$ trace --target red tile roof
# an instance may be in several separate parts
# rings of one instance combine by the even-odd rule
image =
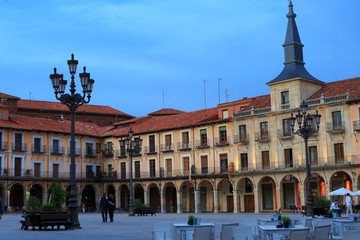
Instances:
[[[5,108],[9,108],[7,105],[0,103],[0,107]]]
[[[182,113],[185,113],[182,111],[170,108],[164,108],[159,110],[148,114],[150,116],[159,116],[170,115],[174,115]]]
[[[138,133],[152,132],[171,129],[179,128],[202,124],[219,120],[217,112],[217,108],[212,108],[210,109],[202,110],[191,112],[182,113],[175,115],[164,116],[158,117],[151,117],[141,119],[140,121],[133,125],[131,127],[135,134]],[[111,135],[116,136],[123,135],[127,135],[130,127],[123,127],[119,126],[103,134],[107,136]]]
[[[64,105],[59,102],[41,101],[25,100],[19,100],[18,103],[18,108],[42,109],[46,110],[63,111],[69,111],[68,107]],[[80,112],[98,113],[107,114],[114,114],[123,115],[131,117],[134,117],[132,116],[117,110],[108,106],[88,105],[83,105],[79,107],[77,111]]]
[[[6,94],[0,92],[0,98],[7,98],[20,99],[20,98]]]
[[[347,94],[348,90],[350,95],[348,99],[348,100],[359,99],[360,97],[360,77],[356,77],[358,78],[354,78],[343,80],[337,81],[324,84],[321,89],[309,98],[310,99],[316,99],[320,98],[322,94],[326,97],[330,97]]]
[[[249,98],[246,100],[251,100],[247,106],[243,107],[241,111],[247,111],[252,109],[252,106],[254,109],[258,109],[271,107],[271,101],[270,94],[266,94],[268,95],[256,96],[258,97]]]

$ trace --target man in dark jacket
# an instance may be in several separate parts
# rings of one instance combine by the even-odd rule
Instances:
[[[101,209],[102,216],[103,220],[103,222],[107,222],[107,218],[108,204],[108,199],[105,193],[104,193],[102,197],[100,198],[99,202],[99,206]]]
[[[1,198],[0,200],[0,220],[2,218],[3,212],[3,208]]]

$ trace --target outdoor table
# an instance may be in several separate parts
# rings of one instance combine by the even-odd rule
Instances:
[[[292,229],[310,229],[302,225],[295,225],[295,227],[291,228],[292,227],[287,228],[281,227],[283,228],[278,228],[274,225],[260,225],[258,227],[261,239],[264,240],[266,240],[268,235],[279,234],[289,234],[289,231]]]
[[[348,219],[334,219],[332,220],[333,224],[333,235],[338,237],[342,237],[343,230],[344,231],[350,230],[349,229],[350,227],[355,225],[360,226],[360,223],[355,221],[356,220],[352,221]]]
[[[275,225],[282,221],[283,220],[274,220],[266,218],[262,218],[264,219],[257,219],[257,224],[260,225]],[[299,224],[299,220],[297,219],[291,219],[295,221],[295,224]]]
[[[181,232],[184,231],[190,231],[194,232],[194,228],[197,226],[212,226],[211,237],[212,240],[215,240],[215,225],[212,223],[202,223],[198,225],[189,225],[186,223],[174,223],[174,239],[176,240],[180,240],[181,238]],[[192,233],[189,239],[187,235],[186,238],[187,239],[192,240]]]

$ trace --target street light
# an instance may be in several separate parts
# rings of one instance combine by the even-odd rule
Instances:
[[[134,211],[133,191],[132,176],[132,158],[134,154],[140,154],[141,150],[142,143],[142,139],[139,138],[133,139],[133,132],[131,128],[130,129],[128,133],[128,137],[124,140],[120,140],[119,139],[120,147],[125,147],[126,151],[129,156],[130,168],[130,190],[129,209],[129,216],[135,216]]]
[[[79,223],[77,210],[79,206],[78,204],[75,174],[75,113],[78,107],[82,105],[90,102],[91,94],[93,88],[94,80],[90,78],[90,73],[86,73],[86,67],[83,68],[84,72],[79,74],[81,80],[81,84],[83,88],[83,94],[76,93],[74,77],[76,70],[78,62],[77,60],[74,60],[74,54],[71,55],[71,60],[68,60],[69,70],[71,75],[70,94],[64,94],[67,81],[63,79],[63,74],[59,74],[56,72],[56,68],[54,68],[54,73],[50,75],[56,99],[69,108],[71,115],[71,137],[70,148],[71,154],[70,177],[70,190],[69,203],[68,207],[70,210],[70,219],[73,223],[73,228],[81,228]]]
[[[301,111],[299,110],[295,118],[292,113],[289,119],[288,118],[291,128],[292,132],[300,136],[304,139],[305,144],[306,164],[306,172],[307,178],[306,185],[307,183],[306,190],[306,200],[307,216],[313,217],[313,209],[314,205],[313,200],[311,196],[310,177],[310,170],[308,150],[308,138],[319,131],[319,128],[321,115],[316,110],[316,114],[313,115],[307,114],[308,105],[304,102],[300,105]],[[295,119],[298,123],[299,127],[298,131],[294,131]]]

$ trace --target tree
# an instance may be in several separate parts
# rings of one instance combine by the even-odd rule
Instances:
[[[61,185],[56,183],[52,185],[50,189],[51,195],[51,203],[53,203],[54,204],[57,211],[61,211],[62,210],[62,206],[66,201],[67,192],[64,190],[63,190]]]
[[[26,210],[29,212],[36,212],[40,210],[41,208],[41,203],[39,199],[37,197],[33,196],[29,196],[29,197],[26,204]]]

